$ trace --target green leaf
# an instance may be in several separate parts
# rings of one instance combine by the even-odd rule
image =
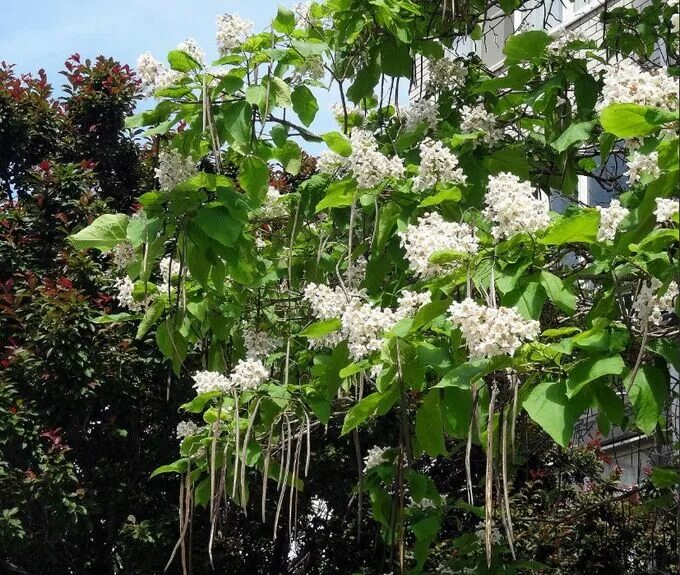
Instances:
[[[567,394],[570,399],[577,394],[590,382],[598,379],[607,375],[621,375],[625,368],[625,363],[619,354],[608,357],[595,357],[582,360],[573,367],[567,378]]]
[[[216,202],[212,202],[202,207],[198,212],[193,221],[207,236],[217,241],[225,247],[230,247],[235,245],[241,232],[241,224],[232,217],[229,210],[221,204]]]
[[[450,202],[455,203],[459,202],[462,196],[461,191],[458,187],[452,186],[441,190],[434,195],[426,198],[420,202],[419,207],[429,207],[438,205],[444,202]]]
[[[472,394],[470,390],[457,387],[450,387],[443,390],[443,398],[441,405],[444,426],[446,431],[453,436],[460,439],[467,438],[472,411]]]
[[[656,427],[660,416],[663,410],[667,392],[668,384],[664,372],[654,366],[642,366],[638,371],[635,377],[635,381],[631,383],[632,371],[626,379],[625,384],[635,412],[635,423],[646,435],[650,435]]]
[[[113,248],[126,239],[127,234],[128,216],[125,214],[104,214],[96,219],[88,226],[74,235],[69,236],[69,240],[76,248],[81,250],[91,248],[95,248],[104,252]]]
[[[295,142],[289,139],[282,148],[281,147],[276,150],[276,156],[286,172],[292,175],[298,175],[301,166],[302,156],[302,152],[300,146]]]
[[[520,315],[527,319],[531,319],[538,320],[547,297],[545,289],[537,281],[520,281],[519,286],[514,289],[503,296],[501,300],[503,306],[514,307]]]
[[[588,394],[580,394],[577,398],[569,399],[566,393],[565,383],[542,382],[535,386],[524,401],[522,405],[532,419],[562,447],[567,447],[572,437],[574,426],[582,414],[588,407]]]
[[[614,103],[604,108],[600,114],[600,122],[605,131],[613,134],[621,138],[630,138],[648,135],[656,131],[664,124],[678,120],[678,112],[669,112],[656,108],[629,103]]]
[[[165,308],[165,298],[156,298],[151,306],[146,311],[140,323],[135,337],[137,340],[142,339],[153,325],[161,316]]]
[[[592,122],[571,123],[568,127],[551,145],[558,153],[563,152],[573,144],[585,141],[589,139],[593,124]]]
[[[227,103],[221,107],[220,114],[216,121],[221,138],[231,144],[236,143],[241,145],[245,145],[250,141],[252,133],[252,109],[251,105],[244,101],[239,101],[232,103]]]
[[[266,194],[269,182],[269,168],[266,162],[257,156],[247,156],[241,163],[238,178],[239,183],[248,194],[257,204],[261,203]]]
[[[476,381],[485,376],[495,371],[512,366],[512,359],[507,356],[497,356],[492,358],[473,360],[465,363],[451,370],[445,374],[435,388],[457,387],[467,389]]]
[[[509,37],[503,49],[506,59],[507,64],[533,60],[541,56],[545,51],[545,49],[552,40],[551,36],[545,32],[540,30],[533,30],[511,36]]]
[[[551,224],[542,237],[538,239],[538,242],[545,245],[553,245],[558,246],[569,243],[593,243],[596,241],[600,218],[599,211],[592,209],[586,209],[575,214],[567,216],[562,216],[558,218]]]
[[[152,478],[156,476],[161,474],[172,473],[183,473],[187,470],[188,466],[189,458],[182,458],[170,464],[160,466],[153,471],[150,476]]]
[[[655,467],[650,475],[650,479],[655,488],[660,489],[673,487],[680,483],[680,474],[677,469],[660,467]]]
[[[345,417],[342,430],[341,435],[345,435],[361,424],[369,417],[374,414],[385,397],[386,393],[376,392],[365,397],[358,403],[352,407]]]
[[[123,322],[132,320],[137,319],[137,315],[124,312],[123,313],[113,314],[106,314],[98,316],[91,320],[93,324],[105,324]]]
[[[161,323],[156,332],[156,341],[159,348],[165,357],[171,360],[174,373],[179,376],[182,363],[186,357],[187,349],[187,345],[186,341],[179,331],[174,329],[172,322],[169,317],[165,322]]]
[[[353,204],[355,196],[355,183],[351,180],[341,180],[333,183],[329,186],[325,196],[316,206],[315,211],[319,212],[327,208],[347,207]]]
[[[650,232],[638,243],[633,243],[629,245],[629,250],[634,253],[643,251],[654,252],[664,251],[669,246],[680,241],[680,230],[676,228],[672,229],[663,228],[665,229],[655,229]]]
[[[279,4],[277,15],[272,24],[274,30],[283,34],[291,34],[295,28],[295,15],[293,11]]]
[[[416,414],[416,421],[415,426],[416,436],[421,447],[425,452],[432,457],[446,454],[446,449],[443,436],[442,422],[440,406],[439,390],[431,390],[425,397]]]
[[[410,78],[412,70],[412,61],[408,44],[403,43],[398,41],[394,36],[386,35],[380,47],[380,55],[382,68],[382,72],[389,76]]]
[[[539,279],[549,298],[552,302],[569,315],[573,314],[576,308],[576,297],[571,292],[567,290],[560,278],[545,270],[540,272]]]
[[[168,55],[168,61],[172,70],[186,73],[190,71],[200,69],[201,65],[193,58],[189,54],[182,50],[171,50]]]
[[[292,106],[294,111],[305,126],[309,126],[314,120],[319,109],[318,103],[315,97],[309,88],[304,85],[300,85],[292,92],[291,96]]]
[[[370,367],[370,362],[366,360],[356,363],[352,363],[346,366],[340,370],[339,375],[341,378],[345,379],[351,376],[366,370]]]
[[[349,157],[352,151],[350,142],[346,136],[336,131],[332,131],[324,134],[322,136],[323,141],[327,144],[330,150],[344,157]]]
[[[356,73],[354,83],[347,89],[347,96],[350,101],[358,105],[363,99],[373,97],[373,91],[379,80],[381,71],[377,54],[373,53],[369,57],[365,66]]]
[[[272,105],[284,108],[290,108],[292,103],[291,100],[291,90],[289,85],[282,79],[276,76],[271,76],[266,79],[269,87],[269,99]]]
[[[338,318],[331,318],[333,319],[324,320],[311,324],[299,333],[299,336],[314,339],[318,339],[338,330],[342,327],[342,321]]]

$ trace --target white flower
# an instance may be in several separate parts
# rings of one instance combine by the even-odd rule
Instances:
[[[150,301],[150,297],[147,297],[145,301],[136,301],[133,296],[134,284],[126,275],[125,277],[116,279],[114,283],[114,287],[117,291],[116,299],[118,300],[120,306],[128,309],[133,312],[142,311]]]
[[[165,256],[159,263],[159,266],[162,278],[164,283],[166,284],[170,282],[171,278],[180,274],[181,266],[180,262],[175,259],[173,259],[169,256]]]
[[[351,132],[350,139],[352,151],[348,161],[348,166],[356,179],[359,188],[364,189],[372,188],[388,178],[401,178],[404,172],[403,161],[398,157],[388,158],[378,150],[378,143],[369,131],[356,128]]]
[[[423,277],[430,277],[438,273],[444,272],[446,268],[430,263],[429,259],[437,251],[450,250],[464,254],[474,254],[478,249],[478,242],[473,229],[469,225],[445,221],[439,213],[431,212],[419,218],[416,224],[409,224],[405,231],[398,233],[401,245],[406,252],[406,257],[409,262],[410,267],[416,275]]]
[[[667,199],[665,198],[656,198],[656,207],[654,214],[658,223],[662,223],[670,221],[673,217],[680,209],[680,199],[676,198]]]
[[[489,112],[481,104],[471,108],[468,106],[463,106],[462,111],[461,131],[464,133],[482,132],[481,139],[491,145],[498,141],[502,138],[503,132],[497,125],[496,117],[493,113]]]
[[[602,94],[602,101],[597,108],[600,109],[612,103],[631,103],[662,108],[671,111],[676,110],[678,103],[678,96],[677,79],[669,76],[665,68],[659,68],[652,72],[645,71],[632,61],[625,60],[618,63],[606,66]]]
[[[193,58],[194,60],[202,66],[205,64],[205,53],[199,45],[195,40],[189,38],[182,42],[177,46],[177,50],[183,51]]]
[[[371,303],[362,303],[357,300],[353,300],[346,306],[341,318],[342,322],[342,333],[348,344],[349,353],[353,360],[358,361],[381,349],[383,344],[382,334],[392,328],[396,322],[393,312],[387,308],[383,310]]]
[[[642,324],[650,322],[657,326],[661,324],[663,320],[663,314],[673,312],[674,308],[675,300],[679,295],[678,284],[674,281],[670,283],[665,293],[661,295],[657,295],[659,290],[662,286],[662,282],[656,278],[652,278],[650,282],[643,284],[632,307],[636,315],[637,321]]]
[[[433,500],[427,498],[423,498],[417,502],[411,498],[410,506],[421,510],[436,509],[437,507]]]
[[[255,389],[268,379],[268,370],[260,360],[249,358],[244,360],[239,360],[233,369],[228,379],[232,388],[236,388],[242,390]]]
[[[561,33],[553,39],[547,47],[548,51],[556,55],[567,52],[569,48],[569,44],[576,42],[586,42],[590,39],[580,30],[565,30],[563,29]]]
[[[363,255],[353,259],[344,274],[345,280],[351,288],[360,285],[364,280],[368,263],[368,262]]]
[[[402,113],[404,121],[404,131],[409,132],[416,130],[424,123],[430,129],[435,129],[439,121],[438,110],[436,102],[423,98],[413,102],[403,109]]]
[[[447,57],[436,59],[428,59],[427,68],[428,76],[426,84],[426,89],[431,91],[448,90],[458,88],[464,85],[467,75],[467,69],[462,61],[452,59]]]
[[[469,297],[462,302],[453,302],[449,308],[449,318],[454,325],[459,328],[466,341],[469,352],[470,359],[488,358],[500,355],[507,355],[512,356],[523,341],[535,339],[538,335],[540,328],[539,322],[534,320],[526,320],[513,308],[502,307],[494,308],[479,305]]]
[[[597,240],[603,242],[613,240],[620,224],[629,213],[628,209],[623,207],[618,199],[613,199],[607,209],[597,205],[597,209],[600,213],[600,223],[597,236]]]
[[[184,157],[181,153],[173,149],[161,151],[159,155],[159,166],[154,170],[162,190],[171,190],[197,173],[196,167],[193,161],[190,157]]]
[[[261,218],[269,220],[274,219],[283,218],[288,216],[288,207],[286,203],[290,196],[286,194],[281,194],[278,189],[271,186],[268,189],[264,203],[261,208]]]
[[[418,174],[413,181],[413,186],[416,191],[422,191],[432,188],[436,183],[455,182],[465,183],[466,177],[462,170],[458,166],[458,160],[456,156],[439,141],[427,139],[420,144],[420,150],[421,160]]]
[[[227,392],[231,389],[233,383],[223,375],[218,372],[210,371],[200,371],[195,373],[192,377],[195,383],[193,387],[198,395],[214,391]]]
[[[676,34],[680,33],[680,14],[676,12],[671,16],[672,34]]]
[[[239,46],[244,43],[247,38],[252,32],[255,24],[249,20],[246,20],[237,15],[224,14],[217,17],[217,37],[216,35],[218,49],[221,55],[225,55]]]
[[[177,424],[176,433],[177,439],[181,439],[196,434],[199,428],[194,422],[190,421],[183,421]]]
[[[549,211],[544,201],[534,197],[534,191],[529,182],[523,182],[516,176],[505,171],[495,176],[489,176],[488,190],[485,199],[486,207],[483,212],[484,216],[490,219],[496,224],[492,229],[492,235],[497,241],[504,237],[508,239],[521,232],[535,233],[546,228],[550,224]]]
[[[126,269],[130,263],[132,263],[135,259],[135,250],[130,242],[124,241],[113,248],[112,253],[114,266],[119,270]]]
[[[341,156],[333,151],[325,150],[321,152],[317,161],[317,169],[322,173],[334,174],[337,171],[348,166],[349,161],[348,158]]]
[[[147,52],[142,54],[138,57],[136,70],[141,82],[142,89],[145,93],[150,94],[154,91],[159,75],[163,72],[165,68],[159,61],[154,58],[152,54]]]
[[[395,320],[400,321],[415,314],[422,306],[431,303],[431,295],[429,292],[419,293],[408,290],[404,290],[398,300],[398,307],[394,314]]]
[[[321,320],[326,320],[341,317],[348,302],[348,298],[339,286],[332,289],[328,286],[323,284],[308,283],[303,292],[303,300],[307,302],[310,306],[314,316]],[[351,298],[357,294],[349,294]]]
[[[273,351],[281,346],[283,342],[282,338],[277,336],[273,336],[266,332],[253,329],[249,327],[245,329],[243,334],[246,351],[246,357],[249,359],[261,359],[267,357]]]
[[[297,71],[300,76],[306,76],[314,80],[323,80],[325,76],[326,72],[323,59],[320,55],[310,55],[305,58],[302,64],[297,65]]]
[[[628,170],[624,175],[628,176],[629,184],[634,184],[640,180],[641,173],[647,173],[652,179],[656,179],[661,175],[661,171],[658,165],[658,152],[654,151],[647,155],[641,154],[635,151],[632,154],[628,163]]]
[[[344,117],[345,109],[346,107],[348,118],[348,124],[351,126],[361,126],[365,121],[365,111],[360,107],[346,104],[345,108],[341,103],[335,103],[330,106],[331,113],[338,124],[342,126],[344,125]]]
[[[301,29],[307,29],[310,24],[310,14],[311,2],[299,2],[293,6],[293,11],[295,15],[296,21],[296,28]]]
[[[367,454],[364,459],[364,472],[367,472],[371,469],[378,466],[383,463],[387,462],[386,455],[388,448],[383,448],[375,446],[368,450]]]

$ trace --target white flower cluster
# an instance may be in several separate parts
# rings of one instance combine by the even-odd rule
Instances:
[[[349,126],[358,126],[364,123],[366,114],[364,109],[359,106],[352,106],[346,105]],[[335,103],[330,106],[331,112],[336,122],[342,126],[344,123],[344,108],[341,103]]]
[[[484,106],[480,104],[472,108],[466,105],[462,109],[461,132],[466,133],[482,132],[480,139],[491,145],[500,140],[503,134],[502,130],[498,127],[495,115],[487,111]]]
[[[126,269],[130,263],[134,262],[135,256],[135,250],[130,242],[124,241],[113,248],[112,253],[114,266],[119,270]]]
[[[424,124],[430,129],[436,129],[439,120],[438,109],[436,102],[423,98],[413,102],[402,110],[402,114],[404,122],[404,131],[410,132],[415,130]]]
[[[293,11],[295,15],[296,21],[296,28],[301,29],[307,29],[310,24],[310,16],[311,2],[299,2],[293,6]]]
[[[195,422],[189,421],[183,421],[178,424],[176,430],[176,435],[177,439],[181,439],[196,434],[199,428]]]
[[[174,187],[192,177],[197,171],[192,158],[183,156],[179,151],[172,149],[161,151],[159,155],[159,166],[154,170],[162,190],[172,190]]]
[[[680,33],[680,14],[676,12],[671,17],[671,22],[672,28],[671,33],[676,34]]]
[[[215,391],[226,392],[231,389],[231,383],[228,378],[218,372],[212,371],[197,371],[192,377],[195,382],[193,386],[196,391],[197,395]]]
[[[398,299],[398,305],[397,309],[394,313],[395,323],[413,315],[424,305],[431,303],[431,295],[429,292],[419,293],[406,289]]]
[[[678,103],[678,96],[677,79],[669,76],[665,68],[661,68],[651,72],[645,71],[635,63],[629,60],[625,60],[615,64],[609,65],[605,69],[601,108],[613,103],[631,103],[662,108],[671,111],[676,110]]]
[[[680,198],[674,198],[668,199],[664,198],[656,198],[656,207],[654,214],[657,222],[662,223],[670,221],[676,213],[677,214],[680,210]]]
[[[661,175],[661,171],[658,165],[658,152],[654,151],[647,155],[638,153],[637,151],[633,151],[628,163],[628,170],[624,175],[628,176],[629,184],[633,184],[639,181],[642,174],[648,174],[652,179],[656,179]]]
[[[318,55],[310,55],[305,58],[302,64],[297,65],[297,71],[300,76],[305,76],[315,80],[323,80],[325,76],[326,71],[322,57]]]
[[[670,283],[666,291],[662,296],[657,294],[663,283],[656,278],[652,278],[650,282],[643,284],[633,305],[633,309],[636,314],[638,322],[642,324],[650,322],[657,326],[661,324],[663,320],[663,314],[672,312],[674,308],[675,300],[679,295],[678,284],[674,281]]]
[[[486,529],[484,524],[482,522],[476,530],[475,533],[480,544],[485,546],[486,536]],[[502,540],[502,535],[499,529],[493,526],[491,533],[491,540],[493,545],[499,545]]]
[[[244,342],[246,353],[246,357],[250,359],[261,359],[266,357],[273,351],[281,346],[283,342],[282,338],[277,336],[273,336],[266,332],[253,329],[248,327],[243,331]]]
[[[378,466],[383,463],[387,462],[386,455],[388,448],[384,448],[375,446],[368,450],[367,454],[364,459],[364,472],[368,472],[369,470]]]
[[[261,208],[261,217],[268,220],[274,219],[283,218],[288,216],[288,207],[286,202],[289,197],[287,194],[281,194],[278,189],[274,188],[273,186],[269,186],[264,203]]]
[[[221,55],[225,55],[239,46],[244,43],[248,36],[252,33],[254,26],[252,21],[244,19],[237,15],[227,14],[217,15],[217,33],[216,37],[218,49]]]
[[[545,202],[540,199],[534,197],[534,191],[529,182],[523,182],[514,174],[503,172],[495,176],[490,176],[485,202],[484,216],[490,219],[496,224],[492,229],[492,234],[496,241],[504,237],[508,239],[521,232],[535,233],[546,228],[550,224],[549,211]]]
[[[348,165],[357,181],[359,188],[364,189],[372,188],[388,178],[401,178],[404,173],[403,160],[397,156],[389,159],[378,150],[378,143],[369,131],[354,128],[350,135],[352,150],[348,160]]]
[[[367,259],[362,255],[353,259],[350,266],[349,265],[344,274],[345,280],[351,288],[357,286],[364,280],[368,263]]]
[[[337,171],[348,166],[348,159],[333,152],[328,150],[324,150],[320,154],[317,160],[317,169],[322,173],[333,174]]]
[[[597,240],[603,242],[613,240],[616,234],[618,228],[623,219],[629,214],[629,210],[623,207],[618,199],[613,199],[607,209],[597,205],[597,209],[600,213],[600,223],[597,236]]]
[[[205,64],[205,53],[197,42],[193,39],[189,38],[182,42],[177,46],[177,50],[183,51],[194,59],[198,63],[202,66]]]
[[[449,250],[465,254],[474,254],[478,249],[478,241],[473,229],[469,225],[445,221],[439,213],[431,212],[418,219],[417,224],[409,224],[405,231],[398,233],[401,244],[405,251],[410,267],[416,275],[423,277],[429,277],[442,272],[445,268],[428,262],[430,258],[436,251]]]
[[[418,174],[413,180],[413,188],[417,191],[422,191],[432,188],[436,183],[453,182],[465,183],[466,177],[462,170],[458,166],[458,159],[449,149],[445,147],[441,141],[436,140],[426,139],[420,144],[420,152],[421,160]]]
[[[428,59],[427,68],[428,75],[426,85],[426,89],[431,91],[444,90],[451,90],[463,86],[467,76],[467,70],[462,61],[452,59],[447,57],[436,59]]]
[[[568,51],[569,45],[575,42],[586,42],[590,39],[580,30],[563,30],[561,34],[558,36],[548,45],[547,50],[555,55],[564,53]]]
[[[141,88],[147,96],[151,95],[157,90],[170,86],[183,76],[181,73],[167,68],[161,63],[153,57],[153,55],[147,52],[139,56],[136,69],[141,82]]]
[[[116,299],[118,300],[120,306],[128,309],[134,312],[142,311],[145,307],[148,301],[136,301],[133,296],[134,284],[126,275],[125,277],[116,279],[114,283],[114,287],[117,291]]]
[[[459,328],[466,341],[471,359],[489,358],[500,355],[507,355],[512,356],[523,341],[536,339],[541,326],[538,321],[525,319],[513,308],[502,307],[494,308],[480,305],[468,297],[462,302],[453,302],[449,308],[449,318],[454,325]]]
[[[170,257],[171,256],[166,256],[159,262],[159,266],[161,274],[162,279],[165,284],[169,283],[172,277],[179,275],[181,270],[181,265],[179,261]]]
[[[242,390],[255,389],[268,379],[268,370],[261,361],[257,359],[248,358],[243,360],[239,360],[233,369],[228,379],[231,387]]]
[[[396,311],[387,308],[383,309],[369,302],[362,301],[362,294],[355,291],[344,292],[338,287],[332,289],[326,285],[310,283],[304,290],[303,299],[309,303],[314,316],[321,320],[341,318],[341,329],[323,337],[310,341],[310,347],[331,347],[347,339],[350,356],[356,361],[364,358],[373,352],[380,350],[383,344],[383,334],[390,329],[399,321],[414,313],[420,306],[430,302],[430,294],[414,294],[406,291],[398,301],[399,307]]]

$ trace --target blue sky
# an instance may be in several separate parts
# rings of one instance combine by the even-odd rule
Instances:
[[[37,72],[41,67],[47,71],[48,78],[57,92],[62,83],[59,71],[63,69],[63,62],[74,52],[93,59],[101,53],[134,66],[139,54],[149,51],[163,62],[168,51],[187,38],[193,38],[203,47],[209,59],[217,57],[215,42],[216,16],[220,13],[236,13],[255,22],[255,30],[262,30],[275,15],[279,4],[291,6],[296,2],[289,0],[42,0],[4,0],[0,22],[0,60],[15,64],[18,72]],[[336,129],[327,106],[334,100],[329,94],[320,95],[320,111],[314,128],[321,132]]]

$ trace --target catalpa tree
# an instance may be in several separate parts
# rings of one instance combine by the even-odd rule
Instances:
[[[315,497],[305,489],[305,477],[316,461],[311,441],[334,421],[342,420],[341,434],[356,452],[355,514],[366,508],[380,528],[384,553],[377,572],[508,572],[541,567],[516,556],[510,493],[517,463],[516,422],[526,414],[560,446],[568,447],[578,417],[593,409],[604,432],[615,426],[647,434],[668,435],[670,423],[661,416],[677,380],[678,242],[678,25],[674,7],[655,0],[642,11],[622,7],[604,14],[609,32],[600,43],[570,32],[525,31],[507,39],[503,69],[491,73],[478,57],[458,55],[460,38],[483,39],[490,7],[477,1],[461,6],[406,0],[332,0],[279,11],[266,30],[253,34],[252,24],[232,14],[218,17],[219,58],[210,65],[198,44],[188,39],[168,54],[168,67],[148,53],[139,58],[138,74],[157,105],[127,122],[159,143],[158,187],[140,196],[136,214],[104,215],[70,239],[78,247],[111,252],[122,272],[115,282],[122,312],[99,321],[137,321],[139,338],[153,330],[159,347],[176,374],[192,369],[197,396],[183,407],[188,419],[178,429],[180,458],[154,472],[180,474],[180,533],[173,557],[187,569],[192,516],[203,512],[211,519],[207,554],[220,537],[226,504],[273,521],[273,536],[294,538],[300,497]],[[480,515],[479,532],[460,537],[449,557],[427,558],[441,542],[440,528],[454,506]],[[466,470],[459,494],[444,492],[430,471],[433,460],[462,452]],[[320,92],[338,93],[337,130],[319,134],[315,126]],[[598,185],[611,200],[590,208],[577,191],[584,180]],[[652,471],[651,488],[671,488],[679,476],[671,468]],[[307,143],[324,146],[315,169],[302,169]],[[476,449],[486,454],[484,478],[472,477],[470,459]],[[380,445],[365,442],[367,428],[387,421]],[[528,9],[519,1],[499,3],[505,15]],[[404,91],[410,81],[412,98],[405,102]],[[669,67],[659,65],[658,45]]]

